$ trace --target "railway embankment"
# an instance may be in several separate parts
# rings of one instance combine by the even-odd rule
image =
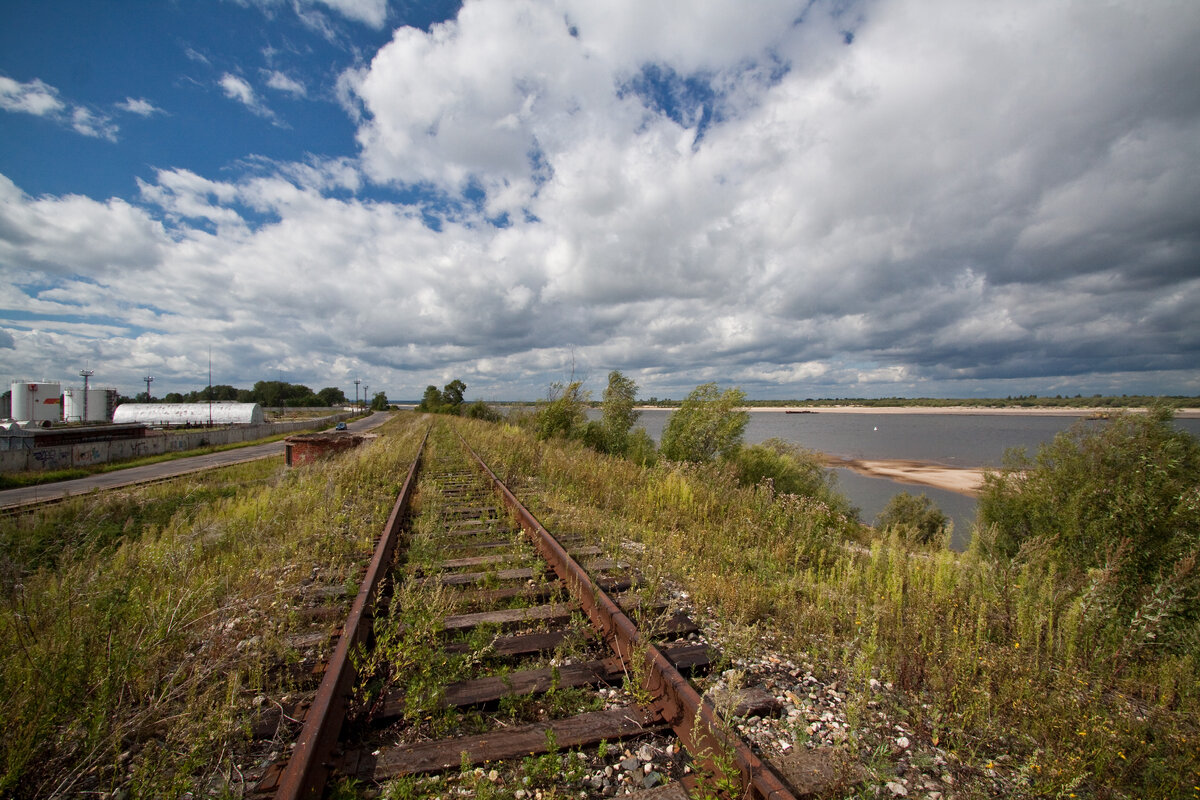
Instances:
[[[1135,647],[1136,631],[1116,632],[1095,615],[1096,588],[1067,580],[1034,554],[1002,559],[981,543],[967,553],[912,549],[898,536],[875,537],[819,500],[776,493],[769,484],[744,487],[722,466],[637,465],[556,440],[541,442],[513,426],[452,419],[435,425],[460,432],[544,527],[581,558],[618,564],[639,601],[660,604],[663,620],[684,613],[714,661],[689,679],[715,706],[734,712],[741,693],[752,689],[773,708],[732,714],[730,726],[765,761],[792,760],[805,775],[824,775],[826,796],[930,797],[1187,796],[1198,777],[1196,654],[1185,647]],[[4,591],[0,717],[5,725],[0,790],[22,797],[75,793],[246,796],[292,749],[430,418],[399,413],[370,445],[297,470],[264,460],[149,486],[102,493],[0,520]],[[369,724],[359,730],[361,763],[454,732],[468,737],[643,703],[649,696],[624,678],[602,685],[603,696],[569,689],[563,676],[607,657],[582,641],[540,654],[552,690],[529,699],[511,690],[529,664],[499,670],[499,695],[481,704],[447,710],[448,681],[462,693],[515,637],[550,633],[549,623],[528,618],[542,581],[504,572],[536,567],[508,512],[466,513],[450,476],[430,473],[414,499],[411,525],[392,563],[398,569],[371,629],[379,655],[361,653],[350,716],[362,722],[382,707],[408,724],[409,742],[372,740],[387,728]],[[662,782],[686,786],[687,774],[708,773],[677,740],[653,732],[640,739],[579,745],[541,735],[544,750],[509,761],[455,765],[439,776],[342,771],[338,796],[447,797],[604,797]],[[500,610],[527,617],[469,628],[464,616]],[[464,536],[474,539],[467,553],[441,549]],[[507,590],[507,608],[459,606],[494,601]]]

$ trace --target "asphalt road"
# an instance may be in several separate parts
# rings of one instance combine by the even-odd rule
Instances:
[[[192,472],[275,456],[284,454],[284,441],[280,441],[195,456],[108,472],[77,479],[0,491],[0,509],[85,493],[97,489],[108,489],[181,475]],[[375,413],[368,417],[348,423],[349,431],[364,432],[383,424],[391,417],[391,413]]]

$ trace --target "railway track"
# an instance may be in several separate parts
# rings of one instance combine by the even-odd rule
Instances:
[[[323,796],[332,786],[383,789],[391,797],[459,796],[537,798],[640,794],[662,800],[696,797],[754,797],[784,800],[798,796],[720,717],[712,699],[701,695],[692,681],[720,659],[691,620],[651,594],[620,561],[571,535],[552,536],[465,443],[440,426],[425,442],[410,469],[332,653],[315,694],[286,717],[298,731],[289,756],[271,765],[259,779],[253,796],[285,799]],[[749,692],[721,704],[738,716],[770,713],[771,698]]]

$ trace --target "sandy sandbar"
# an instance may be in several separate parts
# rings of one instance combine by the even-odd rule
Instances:
[[[894,481],[943,489],[977,497],[983,484],[984,468],[959,468],[919,461],[899,459],[853,459],[824,454],[820,454],[826,466],[846,468],[870,477],[886,478]],[[1143,408],[1118,409],[1103,407],[1089,408],[1033,407],[998,407],[952,406],[940,407],[918,406],[895,406],[883,407],[842,405],[809,407],[783,406],[757,406],[744,409],[753,413],[783,413],[787,412],[853,414],[941,414],[970,415],[1032,415],[1087,418],[1112,416],[1126,410],[1137,413],[1148,410]],[[1176,410],[1176,418],[1200,418],[1200,408],[1184,408]],[[653,410],[657,407],[642,407],[642,410]]]
[[[911,460],[887,459],[852,459],[821,454],[826,467],[842,467],[870,477],[884,478],[899,482],[943,489],[974,497],[978,495],[983,483],[984,470],[980,468],[957,468]]]

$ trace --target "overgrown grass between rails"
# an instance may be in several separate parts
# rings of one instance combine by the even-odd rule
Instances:
[[[284,638],[302,580],[355,587],[424,431],[417,417],[407,416],[386,426],[379,441],[327,462],[293,471],[256,472],[261,465],[222,470],[224,477],[189,478],[125,492],[120,500],[86,497],[56,509],[39,511],[40,523],[24,527],[10,518],[0,521],[9,562],[0,615],[0,716],[6,735],[0,743],[0,794],[45,797],[123,789],[135,796],[177,796],[189,791],[241,791],[226,783],[236,772],[232,755],[246,731],[254,694],[273,697],[286,689],[285,671],[273,669],[290,658]],[[21,537],[43,538],[57,524],[67,545],[31,545]],[[97,525],[91,504],[116,503],[99,514],[113,525]],[[115,533],[119,504],[125,503],[131,522]]]
[[[776,494],[767,486],[740,488],[726,469],[662,464],[649,469],[599,455],[575,443],[536,442],[514,427],[455,422],[498,474],[515,486],[537,484],[532,510],[556,533],[588,531],[614,546],[631,540],[641,546],[622,554],[683,584],[701,607],[713,608],[733,625],[759,623],[772,629],[781,647],[823,669],[850,675],[848,704],[861,708],[876,697],[867,684],[873,679],[895,686],[894,702],[913,729],[957,758],[960,791],[974,797],[971,778],[1000,767],[1017,796],[1179,797],[1196,795],[1200,779],[1200,692],[1196,638],[1188,649],[1169,651],[1130,644],[1139,631],[1117,631],[1094,622],[1097,574],[1066,582],[1046,559],[1030,558],[1020,566],[972,552],[912,552],[899,534],[862,545],[861,529],[818,500]],[[853,733],[849,747],[869,746]]]

